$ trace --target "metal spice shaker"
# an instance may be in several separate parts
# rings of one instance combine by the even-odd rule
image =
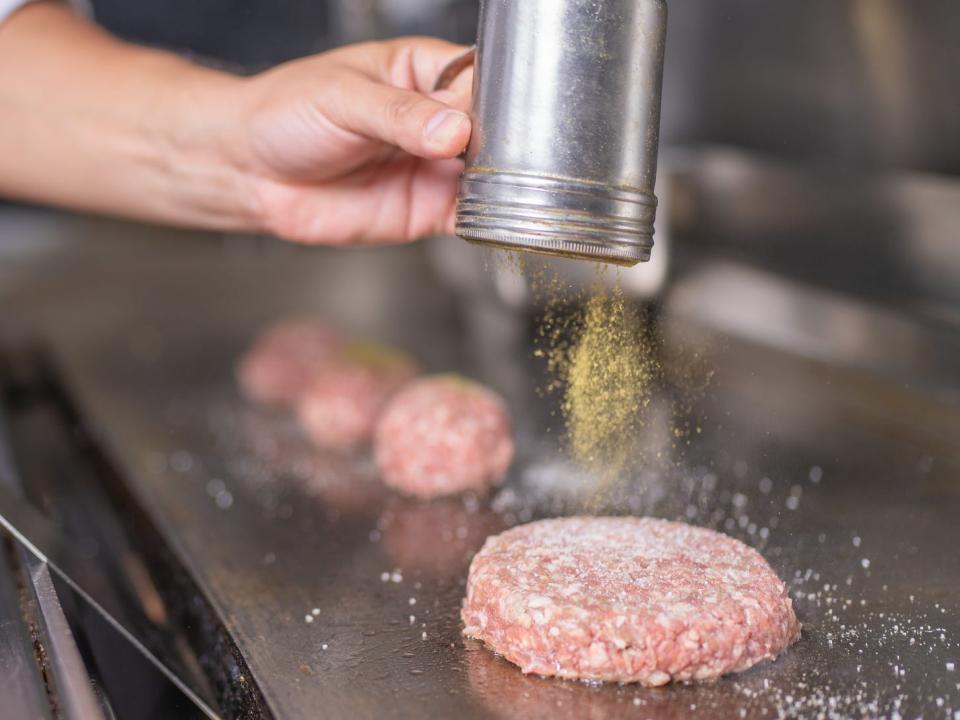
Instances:
[[[475,129],[466,154],[466,168],[459,185],[456,233],[468,241],[520,250],[631,265],[650,259],[657,199],[654,194],[659,136],[660,105],[667,12],[665,0],[481,0],[472,114]]]

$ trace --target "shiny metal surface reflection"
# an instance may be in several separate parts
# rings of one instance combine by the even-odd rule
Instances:
[[[710,319],[668,309],[661,322],[671,368],[692,352],[701,356],[717,378],[690,410],[701,422],[687,444],[670,437],[679,410],[665,381],[650,428],[660,455],[618,492],[596,499],[587,479],[558,464],[549,404],[532,394],[510,393],[520,430],[518,460],[506,487],[490,501],[412,505],[380,489],[367,464],[315,452],[286,420],[248,407],[236,394],[231,377],[233,362],[259,325],[276,317],[312,312],[357,333],[404,346],[435,370],[457,369],[506,390],[533,385],[539,376],[520,320],[496,322],[503,305],[461,302],[436,282],[414,249],[352,254],[290,250],[225,256],[209,242],[141,244],[133,254],[128,227],[91,224],[84,255],[61,276],[57,294],[5,291],[9,308],[33,297],[24,317],[42,320],[68,386],[134,493],[230,630],[271,713],[282,718],[314,717],[319,706],[331,717],[440,715],[481,718],[553,711],[600,717],[635,706],[648,717],[766,717],[777,712],[809,714],[802,698],[834,699],[847,715],[871,715],[855,697],[864,692],[908,715],[960,704],[947,665],[959,651],[956,562],[960,413],[948,394],[846,364],[828,353],[811,360],[790,347],[769,348],[761,331],[746,339],[734,329],[710,330]],[[460,637],[459,609],[468,554],[487,532],[540,516],[583,512],[585,496],[592,511],[677,517],[725,531],[755,545],[787,581],[806,629],[803,639],[780,661],[713,685],[662,689],[592,687],[527,678]],[[901,369],[921,373],[943,345],[932,341]],[[476,347],[500,348],[513,362],[481,362]],[[865,334],[859,353],[887,353],[882,337]],[[894,683],[894,664],[908,674]],[[676,288],[696,295],[696,283]],[[71,286],[79,267],[85,280]],[[871,323],[867,306],[858,322]]]
[[[466,155],[467,167],[460,183],[457,214],[457,235],[474,242],[535,252],[631,265],[650,259],[656,203],[654,194],[660,121],[660,101],[666,28],[666,4],[661,0],[619,0],[597,4],[580,0],[485,0],[481,5],[472,115],[475,129]]]

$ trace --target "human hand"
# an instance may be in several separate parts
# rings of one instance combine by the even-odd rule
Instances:
[[[219,141],[225,155],[247,177],[254,199],[255,214],[264,230],[296,242],[337,245],[401,242],[452,231],[457,179],[464,165],[456,157],[464,150],[471,132],[467,110],[472,72],[464,73],[448,90],[431,91],[444,66],[465,51],[464,47],[429,38],[407,38],[398,40],[355,45],[286,64],[247,80],[241,88],[238,123]]]
[[[294,241],[340,245],[395,242],[452,230],[455,184],[462,165],[456,158],[468,142],[471,126],[465,113],[472,73],[463,73],[448,91],[430,92],[444,67],[465,49],[439,40],[414,38],[351,46],[283,65],[247,79],[197,65],[176,55],[123,42],[75,14],[60,1],[30,2],[0,25],[0,70],[0,116],[0,196],[153,222],[217,230],[272,233]]]

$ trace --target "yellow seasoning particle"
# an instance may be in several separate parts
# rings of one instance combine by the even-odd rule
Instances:
[[[658,373],[657,359],[649,341],[645,339],[640,315],[625,299],[617,276],[611,286],[605,282],[606,269],[600,269],[579,322],[578,334],[570,345],[563,373],[564,392],[561,406],[566,420],[568,450],[573,459],[601,480],[611,482],[623,477],[638,459],[638,441],[644,425],[643,409],[648,405]]]
[[[698,356],[692,356],[682,347],[673,347],[669,365],[662,364],[665,348],[655,330],[650,310],[624,295],[619,269],[598,264],[586,287],[568,279],[582,276],[583,266],[579,264],[568,273],[556,270],[565,262],[510,255],[497,266],[524,274],[533,299],[542,310],[534,337],[533,357],[545,363],[546,378],[537,390],[541,396],[553,396],[559,401],[558,411],[564,423],[563,447],[572,461],[584,470],[593,488],[591,503],[604,501],[617,484],[626,485],[640,468],[651,464],[662,466],[689,444],[693,431],[700,433],[699,419],[693,417],[693,400],[702,396],[712,374],[706,372]],[[669,438],[672,449],[666,456],[661,450]]]

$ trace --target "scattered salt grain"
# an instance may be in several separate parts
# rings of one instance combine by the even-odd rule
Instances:
[[[232,493],[226,490],[223,490],[216,495],[214,499],[216,505],[221,509],[227,509],[232,506],[234,499]]]
[[[479,499],[476,497],[470,494],[463,496],[462,502],[465,509],[468,513],[476,513],[480,506]]]
[[[175,471],[179,473],[185,473],[190,471],[194,464],[192,455],[188,452],[184,450],[177,450],[170,456],[170,467]]]
[[[211,497],[216,497],[217,495],[225,490],[225,484],[223,480],[218,478],[212,478],[207,482],[205,487],[207,494]]]

